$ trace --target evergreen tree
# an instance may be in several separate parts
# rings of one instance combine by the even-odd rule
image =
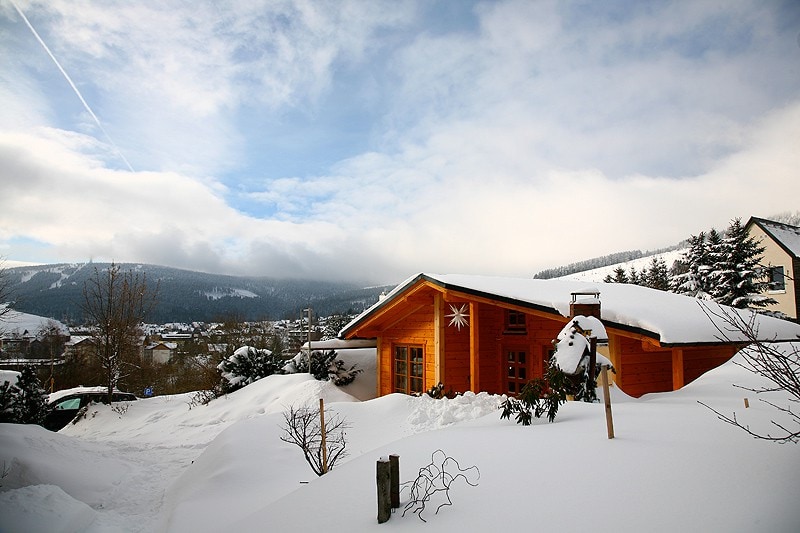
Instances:
[[[710,268],[709,261],[708,244],[705,232],[701,232],[696,236],[692,235],[688,240],[689,246],[681,261],[685,264],[685,271],[676,275],[671,279],[670,288],[673,292],[703,299],[709,299],[708,272]]]
[[[668,270],[665,261],[659,257],[653,257],[650,266],[643,274],[644,282],[643,284],[648,287],[664,291],[669,290],[669,281]]]
[[[712,273],[713,284],[712,295],[718,303],[738,308],[760,308],[776,303],[775,299],[762,295],[768,288],[768,282],[765,278],[763,268],[759,266],[765,248],[753,237],[748,235],[739,218],[732,220],[725,237],[721,242],[719,258]]]
[[[614,269],[613,274],[613,278],[609,273],[604,280],[604,282],[609,283],[629,283],[630,281],[624,267],[619,266]]]
[[[13,423],[15,415],[14,410],[14,403],[16,396],[16,387],[8,381],[3,381],[0,385],[0,423]]]
[[[636,271],[635,267],[632,266],[630,269],[629,279],[629,283],[637,285],[641,285],[642,283],[641,277],[639,273]]]
[[[725,253],[723,249],[723,236],[713,228],[709,232],[707,238],[704,262],[700,264],[699,270],[701,278],[701,286],[705,287],[710,300],[714,298],[714,291],[713,287],[716,285],[715,274],[721,267],[725,260]]]
[[[22,369],[16,385],[16,392],[13,404],[14,421],[18,423],[27,424],[41,424],[47,412],[47,393],[42,387],[39,379],[35,371],[32,366],[26,365]]]

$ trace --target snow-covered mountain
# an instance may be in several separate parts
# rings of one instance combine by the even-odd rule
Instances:
[[[304,280],[282,280],[264,277],[240,277],[204,273],[146,264],[120,264],[122,271],[132,270],[146,276],[149,285],[159,284],[159,298],[157,306],[149,320],[156,323],[171,322],[210,321],[229,316],[236,316],[248,320],[275,319],[298,316],[301,310],[311,305],[317,315],[326,315],[338,312],[360,311],[377,301],[379,295],[386,287],[363,288],[355,284]],[[16,310],[67,321],[81,319],[80,305],[84,284],[95,271],[108,268],[108,263],[80,263],[14,267],[6,269]]]

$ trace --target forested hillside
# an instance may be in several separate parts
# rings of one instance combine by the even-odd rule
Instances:
[[[363,288],[353,284],[302,280],[281,280],[263,277],[241,277],[210,274],[152,265],[122,264],[122,271],[133,270],[146,276],[148,286],[160,285],[158,303],[149,321],[157,323],[172,322],[211,321],[233,316],[245,320],[296,318],[304,308],[311,306],[318,315],[360,311],[377,301],[379,295],[386,287]],[[82,319],[80,307],[85,282],[93,273],[95,268],[102,270],[109,267],[108,263],[82,263],[10,268],[6,270],[15,309],[24,312],[56,318],[67,323],[80,323]]]

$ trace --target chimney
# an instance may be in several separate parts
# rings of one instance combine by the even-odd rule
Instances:
[[[574,317],[578,315],[591,316],[600,319],[601,315],[600,291],[579,291],[571,293],[572,299],[570,305],[570,317]]]

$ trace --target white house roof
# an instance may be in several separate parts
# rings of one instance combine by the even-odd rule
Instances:
[[[723,341],[745,341],[744,336],[737,332],[726,332],[726,340],[714,324],[725,329],[724,324],[706,311],[718,312],[722,310],[737,313],[746,318],[752,316],[752,312],[732,309],[710,302],[703,302],[691,297],[630,284],[592,283],[568,280],[551,280],[464,275],[421,274],[414,276],[397,286],[387,296],[357,317],[342,330],[343,335],[374,311],[385,305],[408,287],[420,280],[425,280],[446,289],[489,298],[562,316],[568,318],[572,292],[600,292],[602,321],[609,327],[637,332],[657,339],[664,345],[715,343]],[[757,314],[758,334],[762,340],[790,341],[800,339],[800,324]]]

